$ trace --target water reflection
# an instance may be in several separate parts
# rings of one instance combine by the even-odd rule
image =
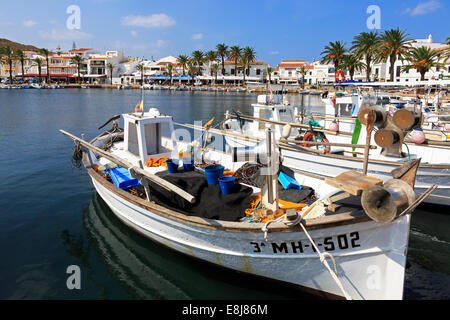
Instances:
[[[81,265],[83,270],[88,270],[88,281],[96,282],[89,256],[92,252],[91,247],[99,255],[112,277],[122,285],[132,298],[140,299],[284,299],[313,298],[300,290],[282,285],[271,285],[268,291],[267,281],[254,278],[198,261],[167,249],[142,236],[122,223],[110,210],[99,196],[95,193],[83,215],[83,225],[87,234],[89,243],[84,243],[83,237],[71,235],[68,231],[63,232],[62,236],[67,252],[77,258]]]

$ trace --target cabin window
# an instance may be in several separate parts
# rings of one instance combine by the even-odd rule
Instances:
[[[263,119],[269,119],[269,121],[272,117],[272,111],[268,109],[260,109],[259,113],[259,117]],[[261,130],[265,130],[266,126],[266,123],[262,121],[259,121],[258,124],[258,129]]]
[[[280,109],[279,112],[280,121],[285,122],[293,122],[293,118],[292,111],[288,109]]]
[[[352,112],[353,105],[351,103],[349,104],[338,104],[338,109],[339,111],[338,116],[351,116],[351,112]]]
[[[139,150],[137,136],[137,128],[135,124],[130,122],[129,124],[128,133],[128,151],[133,154],[139,156]]]

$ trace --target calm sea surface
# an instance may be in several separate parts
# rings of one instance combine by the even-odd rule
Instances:
[[[74,143],[57,131],[63,129],[78,135],[84,132],[89,139],[99,134],[97,128],[112,115],[131,112],[140,98],[140,91],[131,90],[71,89],[55,90],[0,90],[0,277],[0,299],[309,299],[313,298],[298,290],[270,284],[239,274],[214,267],[175,253],[148,240],[119,222],[95,191],[85,171],[72,168],[70,159]],[[450,241],[449,214],[422,209],[413,213],[404,292],[404,299],[450,299]],[[145,108],[156,107],[162,112],[173,115],[176,122],[191,123],[195,120],[223,119],[224,111],[233,109],[250,113],[250,103],[256,102],[256,95],[150,91],[146,91]],[[81,269],[81,290],[68,290],[66,284],[68,275],[65,271],[69,265],[78,265]],[[318,99],[313,97],[301,100],[300,96],[290,96],[291,102],[321,109]]]

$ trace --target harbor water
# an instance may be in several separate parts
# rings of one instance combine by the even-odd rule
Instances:
[[[2,255],[0,262],[0,299],[314,299],[298,289],[272,283],[210,265],[176,253],[145,238],[121,223],[96,193],[85,170],[74,168],[71,162],[73,143],[57,130],[63,129],[79,136],[84,133],[89,140],[100,132],[96,129],[113,115],[130,112],[141,98],[141,90],[89,89],[24,90],[0,90],[0,247]],[[442,209],[420,208],[413,214],[405,280],[404,299],[450,299],[450,250],[449,213]],[[145,109],[152,107],[172,116],[177,123],[205,122],[214,117],[216,123],[222,119],[226,110],[239,110],[250,115],[252,103],[256,102],[257,95],[238,93],[145,91]],[[319,96],[294,95],[288,97],[292,104],[304,105],[307,111],[322,110]],[[81,289],[70,290],[67,285],[67,268],[74,265],[81,269]]]

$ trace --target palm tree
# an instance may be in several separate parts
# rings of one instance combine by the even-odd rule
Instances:
[[[445,62],[450,59],[450,37],[447,37],[446,42],[447,46],[448,46],[445,50],[443,56],[444,62]]]
[[[306,73],[307,75],[307,71],[305,67],[303,66],[300,68],[301,69],[296,72],[301,75],[302,75],[302,88],[304,88],[305,78]]]
[[[439,58],[439,52],[424,46],[416,48],[413,48],[408,51],[406,55],[406,58],[411,64],[402,67],[402,71],[407,71],[411,69],[416,69],[420,73],[421,77],[421,81],[424,81],[426,72],[430,70],[433,67],[442,67],[445,65],[438,62]]]
[[[267,72],[269,79],[269,84],[271,84],[271,75],[274,70],[272,67],[267,67]]]
[[[360,71],[364,69],[366,69],[367,71],[366,65],[359,59],[357,55],[353,53],[350,53],[345,55],[342,63],[342,67],[347,70],[349,71],[350,79],[352,82],[355,71]]]
[[[73,64],[77,65],[78,79],[79,83],[81,83],[81,65],[83,64],[84,60],[82,56],[81,55],[77,55],[71,58],[71,64]]]
[[[14,59],[14,53],[9,46],[5,46],[7,47],[0,48],[0,55],[2,58],[2,63],[5,63],[9,65],[9,74],[10,84],[14,83],[13,82],[12,77],[12,66]]]
[[[141,85],[145,84],[144,83],[144,75],[146,68],[144,65],[144,64],[141,63],[136,66],[136,68],[141,74]]]
[[[232,46],[231,48],[230,46],[229,58],[233,59],[234,61],[234,71],[236,78],[237,76],[237,66],[238,62],[242,55],[242,51],[243,49],[238,46]],[[236,80],[235,81],[236,83]]]
[[[377,31],[372,31],[370,32],[362,32],[354,37],[353,45],[350,50],[352,50],[358,59],[364,59],[366,67],[366,81],[370,81],[371,67],[371,63],[376,63],[380,60],[379,53],[379,48],[381,44],[381,38]]]
[[[205,62],[208,62],[209,66],[210,68],[211,66],[213,62],[217,61],[217,53],[215,51],[211,50],[207,52],[206,51],[205,58]],[[213,71],[210,69],[210,73],[211,77],[213,75]]]
[[[221,57],[222,65],[222,75],[225,75],[225,67],[224,65],[225,57],[228,57],[229,53],[228,46],[222,43],[217,45],[216,48],[217,55]]]
[[[50,81],[50,64],[49,57],[50,51],[44,48],[43,48],[39,50],[40,54],[44,55],[46,58],[47,72],[46,83],[49,83]]]
[[[177,59],[177,63],[181,66],[183,71],[183,75],[185,75],[185,71],[187,63],[189,60],[189,58],[185,55],[179,55]]]
[[[384,31],[382,35],[382,44],[380,50],[381,50],[382,58],[386,60],[389,58],[390,64],[390,81],[393,82],[395,72],[394,68],[395,62],[399,59],[403,60],[406,56],[407,51],[410,49],[410,45],[413,40],[407,37],[410,36],[403,31],[401,31],[397,28]]]
[[[244,75],[243,78],[243,83],[245,84],[246,69],[249,64],[249,61],[247,56],[245,55],[243,55],[240,60],[239,65],[240,66],[242,67],[244,71],[243,74]]]
[[[39,77],[38,76],[39,82],[40,85],[41,83],[41,79],[42,63],[42,59],[38,57],[36,57],[33,61],[35,62],[38,67],[38,71]]]
[[[345,42],[337,41],[335,42],[331,42],[324,48],[325,50],[320,55],[324,55],[321,60],[321,63],[327,64],[331,62],[334,66],[335,72],[337,72],[341,66],[341,64],[344,58],[344,55],[348,50],[345,48],[346,44]]]
[[[215,82],[214,82],[216,85],[217,81],[217,76],[219,68],[219,64],[215,63],[214,62],[211,66],[211,71],[214,73],[215,77]]]
[[[186,65],[188,74],[191,76],[192,82],[192,86],[194,83],[195,66],[195,62],[191,59],[189,59]]]
[[[173,70],[173,66],[171,63],[167,65],[166,69],[170,77],[170,81],[171,85],[173,84],[172,77]]]
[[[248,77],[250,73],[250,65],[251,63],[256,61],[256,53],[253,48],[252,48],[248,46],[244,48],[243,49],[243,56],[245,56],[246,57],[248,61],[247,66],[247,71],[246,69],[247,75]]]
[[[198,71],[197,73],[198,75],[201,74],[201,66],[203,65],[204,59],[204,53],[201,51],[197,50],[192,53],[192,58],[193,62],[197,64],[198,66]]]
[[[110,77],[111,85],[113,84],[113,71],[115,68],[115,67],[112,63],[108,63],[107,66],[108,69],[110,73]]]
[[[19,49],[17,51],[16,49],[15,55],[14,53],[16,59],[18,59],[21,63],[22,77],[22,81],[24,78],[25,73],[24,69],[24,65],[26,56],[25,55],[23,51],[24,50]]]

